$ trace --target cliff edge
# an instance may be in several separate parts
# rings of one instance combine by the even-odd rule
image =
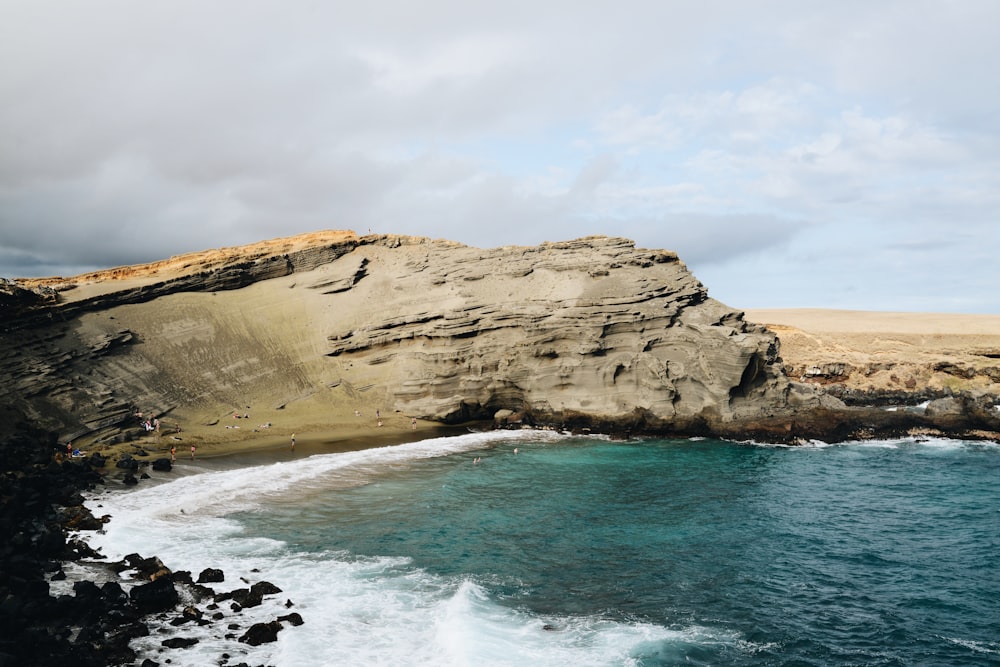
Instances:
[[[476,248],[428,238],[330,231],[176,257],[153,264],[118,268],[77,277],[6,281],[0,288],[0,430],[26,420],[58,433],[62,440],[97,443],[134,438],[140,413],[186,431],[215,428],[199,437],[232,437],[221,429],[252,426],[243,417],[259,427],[322,428],[346,415],[367,412],[448,423],[491,420],[500,425],[532,425],[638,434],[712,435],[789,441],[812,436],[831,440],[924,427],[951,432],[995,428],[990,411],[973,423],[850,407],[820,387],[787,377],[775,333],[714,299],[673,252],[637,248],[626,238],[593,237],[529,247]]]

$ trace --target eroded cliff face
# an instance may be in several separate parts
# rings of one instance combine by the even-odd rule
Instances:
[[[388,364],[391,396],[402,411],[446,421],[490,417],[499,409],[531,413],[537,421],[560,422],[577,419],[624,425],[635,419],[646,425],[688,424],[700,418],[727,420],[759,410],[761,402],[782,402],[787,383],[774,369],[777,350],[775,337],[712,298],[673,253],[637,249],[623,239],[590,238],[529,248],[504,248],[486,251],[431,243],[412,250],[404,264],[395,263],[392,252],[358,252],[392,289],[364,298],[386,306],[386,316],[358,315],[330,331],[330,356],[342,364],[344,376],[356,385],[380,380]],[[360,280],[354,289],[365,291]]]
[[[112,432],[138,409],[183,421],[206,421],[247,404],[292,409],[296,404],[372,400],[410,416],[452,422],[501,416],[515,422],[658,432],[739,432],[741,423],[768,420],[820,403],[819,395],[789,383],[780,370],[776,336],[713,299],[672,252],[637,249],[629,240],[599,237],[536,246],[481,249],[421,238],[331,232],[178,258],[152,265],[45,282],[59,293],[26,305],[23,293],[3,305],[0,406],[69,437]]]

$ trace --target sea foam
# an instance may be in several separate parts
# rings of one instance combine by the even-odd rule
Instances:
[[[684,632],[647,623],[612,621],[598,617],[544,617],[500,604],[472,579],[435,576],[411,565],[406,558],[365,557],[334,551],[300,553],[278,540],[246,535],[240,523],[226,515],[254,511],[266,503],[300,502],[314,492],[369,483],[377,476],[417,460],[481,450],[503,445],[539,446],[568,439],[554,432],[503,431],[437,439],[362,451],[312,456],[299,461],[190,475],[131,491],[96,494],[87,500],[93,512],[113,516],[102,532],[91,536],[88,542],[113,560],[133,552],[160,557],[169,568],[197,573],[208,567],[223,569],[227,582],[211,585],[219,593],[265,579],[283,589],[269,604],[243,610],[207,627],[155,625],[150,636],[135,640],[132,646],[144,656],[169,657],[174,665],[214,664],[222,653],[252,664],[565,665],[640,664],[639,654],[658,651],[659,643],[684,639]],[[252,623],[269,621],[288,611],[283,604],[287,598],[306,621],[301,627],[284,627],[275,643],[252,647],[234,641]],[[199,639],[195,646],[161,653],[163,640],[174,636]],[[240,627],[225,638],[227,623],[238,623]]]

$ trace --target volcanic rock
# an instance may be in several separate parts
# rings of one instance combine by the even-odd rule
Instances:
[[[239,638],[239,642],[246,643],[252,646],[257,646],[263,643],[273,642],[277,640],[277,634],[282,628],[281,623],[276,620],[268,623],[255,623]]]
[[[171,462],[169,458],[158,458],[152,462],[151,466],[153,470],[158,471],[164,471],[169,472],[172,468]]]
[[[197,579],[197,583],[213,583],[224,582],[225,578],[224,573],[221,569],[213,568],[205,568],[199,575]]]
[[[139,585],[132,588],[129,593],[129,597],[138,609],[144,613],[167,611],[177,604],[179,597],[173,583],[169,577],[161,577],[148,583]]]

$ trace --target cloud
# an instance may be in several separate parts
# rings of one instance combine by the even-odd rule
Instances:
[[[600,233],[630,236],[643,246],[675,249],[717,293],[748,299],[749,272],[784,281],[814,302],[882,308],[901,302],[932,260],[949,267],[949,282],[980,286],[990,249],[996,251],[1000,186],[1000,88],[989,84],[1000,50],[992,34],[1000,8],[988,0],[865,3],[855,0],[819,6],[784,0],[680,4],[630,0],[615,4],[555,2],[461,3],[451,0],[334,5],[306,0],[144,3],[104,0],[81,3],[11,0],[0,12],[0,275],[66,273],[325,228],[349,228],[445,237],[476,245],[528,243]],[[991,290],[977,288],[961,305],[983,311],[1000,308]],[[926,308],[957,303],[939,294]],[[894,279],[877,276],[890,263]]]

